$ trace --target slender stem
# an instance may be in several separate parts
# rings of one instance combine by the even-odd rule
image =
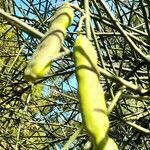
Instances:
[[[144,60],[149,63],[150,63],[150,57],[145,55],[141,50],[141,49],[136,46],[136,45],[132,40],[127,33],[121,26],[119,22],[112,14],[108,9],[104,2],[101,0],[99,1],[100,3],[103,7],[107,13],[108,15],[111,19],[114,24],[120,32],[124,37],[134,51],[136,51],[142,58]]]
[[[40,38],[44,36],[45,35],[34,28],[22,21],[17,18],[12,16],[8,13],[7,13],[2,9],[0,9],[0,16],[1,16],[9,22],[10,24],[15,26],[23,30],[29,34],[36,37]]]
[[[150,93],[150,90],[148,89],[144,89],[139,87],[139,86],[132,83],[122,78],[112,74],[106,70],[100,67],[99,66],[99,70],[101,74],[107,77],[113,81],[115,81],[117,83],[122,85],[123,86],[124,86],[129,89],[133,91],[143,95],[144,94]]]
[[[89,4],[89,0],[84,0],[84,6],[86,18],[85,21],[86,30],[86,34],[89,40],[91,39],[91,35],[90,24],[90,13],[89,8],[90,10]]]

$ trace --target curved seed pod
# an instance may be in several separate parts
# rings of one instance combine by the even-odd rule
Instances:
[[[104,93],[99,81],[97,69],[97,55],[95,50],[92,45],[92,43],[85,37],[87,36],[79,35],[76,39],[74,45],[74,51],[73,56],[74,56],[76,72],[76,76],[78,83],[78,90],[79,98],[81,113],[83,121],[84,124],[95,145],[99,145],[99,143],[103,142],[106,138],[109,126],[109,122],[107,114],[107,109],[106,107]],[[103,143],[101,146],[104,147]]]
[[[45,35],[42,39],[40,43],[37,48],[37,49],[33,55],[33,56],[24,72],[25,78],[28,81],[34,82],[35,80],[44,76],[50,68],[51,61],[57,56],[60,51],[62,44],[65,38],[66,33],[66,29],[71,23],[73,19],[74,15],[73,9],[71,7],[67,6],[64,6],[59,9],[56,12],[53,17],[51,25],[49,29]]]
[[[108,139],[103,149],[104,150],[118,150],[118,146],[117,145],[112,138],[108,138]],[[100,150],[100,146],[99,148],[96,150]]]
[[[94,150],[118,150],[118,146],[117,145],[112,138],[111,138],[107,136],[106,137],[106,138],[98,144],[95,144],[94,146]]]
[[[55,13],[53,17],[51,18],[50,27],[56,27],[56,25],[58,29],[60,26],[61,30],[63,28],[65,29],[70,26],[70,25],[72,21],[74,16],[74,12],[72,8],[70,6],[66,5],[65,5],[61,7],[55,12]]]
[[[50,68],[50,64],[51,62],[59,52],[61,48],[62,42],[64,41],[65,35],[65,30],[63,31],[57,30],[59,31],[55,30],[53,32],[47,33],[45,37],[43,38],[41,42],[38,46],[37,49],[33,55],[32,58],[29,63],[24,73],[25,77],[26,80],[29,81],[33,82],[37,79],[42,77],[47,73]]]

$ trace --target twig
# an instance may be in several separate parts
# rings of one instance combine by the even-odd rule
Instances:
[[[13,16],[12,16],[8,13],[7,13],[2,9],[0,9],[0,16],[1,16],[5,19],[12,25],[23,30],[24,31],[33,36],[36,37],[40,38],[44,36],[44,34],[32,27],[24,22]]]

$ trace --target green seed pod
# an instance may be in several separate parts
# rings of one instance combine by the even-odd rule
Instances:
[[[71,7],[67,6],[62,6],[64,7],[59,8],[54,15],[53,19],[52,20],[51,25],[49,29],[45,35],[42,39],[40,43],[37,48],[37,49],[33,55],[33,56],[24,72],[25,78],[28,81],[34,82],[37,79],[42,77],[47,73],[50,68],[51,61],[57,56],[60,51],[61,47],[66,35],[66,29],[71,23],[73,19],[74,15],[73,9]]]
[[[73,53],[75,64],[76,72],[76,76],[78,83],[78,90],[79,98],[81,113],[84,125],[92,139],[94,144],[97,145],[104,140],[107,135],[108,130],[109,126],[109,122],[107,114],[107,110],[105,100],[104,93],[102,88],[99,82],[97,64],[97,55],[95,50],[92,45],[92,43],[85,37],[87,36],[79,35],[76,39],[74,45],[74,53]]]
[[[114,140],[109,137],[104,147],[103,146],[103,150],[118,150],[118,146],[117,145],[114,141]],[[99,150],[100,150],[100,146],[99,148],[96,149]]]
[[[51,17],[50,27],[56,27],[57,25],[57,28],[62,28],[60,29],[64,28],[65,29],[70,26],[70,25],[72,21],[74,16],[74,12],[72,8],[70,6],[66,5],[62,7],[61,7],[57,10],[52,18]]]
[[[26,80],[29,81],[33,82],[37,79],[42,77],[47,73],[50,68],[51,60],[53,60],[57,55],[59,52],[61,48],[62,42],[64,41],[65,35],[65,30],[63,31],[57,30],[59,31],[54,31],[46,34],[46,35],[42,40],[40,44],[38,45],[37,49],[33,55],[32,58],[29,63],[24,73],[25,77]]]
[[[117,145],[114,141],[113,139],[108,136],[106,136],[105,139],[102,140],[99,144],[95,144],[93,150],[118,150],[118,146]]]

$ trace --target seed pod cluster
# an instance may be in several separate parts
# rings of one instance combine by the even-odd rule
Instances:
[[[104,92],[99,82],[99,76],[97,62],[97,54],[91,42],[87,38],[86,36],[82,35],[78,35],[74,43],[74,50],[73,55],[75,64],[76,76],[78,83],[78,89],[80,108],[81,113],[84,125],[91,138],[94,145],[95,150],[109,150],[111,147],[111,150],[118,150],[116,143],[109,137],[108,138],[109,123],[106,104],[105,99]],[[42,39],[35,52],[27,67],[24,72],[26,80],[33,82],[37,79],[43,77],[47,73],[50,68],[51,61],[57,56],[60,52],[61,47],[66,35],[66,30],[70,25],[72,21],[74,16],[74,12],[72,8],[68,5],[62,7],[57,10],[51,20],[50,26],[48,31]],[[115,145],[112,148],[111,145]]]
[[[29,81],[33,82],[37,79],[42,77],[47,73],[50,68],[51,61],[57,56],[60,51],[61,47],[66,35],[66,30],[69,25],[70,26],[74,16],[74,12],[73,10],[70,6],[66,5],[66,6],[61,7],[57,10],[52,18],[49,29],[45,35],[42,39],[31,59],[26,69],[25,70],[24,75],[26,80]]]
[[[95,146],[95,150],[102,150],[107,149],[107,141],[111,141],[107,134],[109,127],[109,122],[108,118],[107,111],[104,94],[103,90],[99,82],[99,76],[97,66],[97,55],[95,50],[90,41],[83,35],[78,35],[76,39],[74,45],[74,53],[73,53],[75,64],[76,76],[78,84],[78,92],[80,105],[81,113],[84,125],[92,139],[93,142]]]

